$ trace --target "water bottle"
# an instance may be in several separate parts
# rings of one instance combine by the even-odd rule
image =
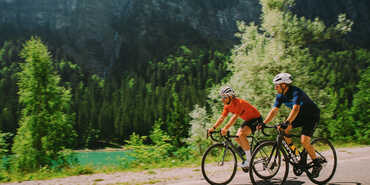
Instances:
[[[300,154],[298,150],[295,145],[291,144],[290,146],[290,150],[291,148],[293,155],[294,153],[294,157],[298,162],[300,159]]]
[[[299,160],[298,159],[296,156],[298,156],[294,153],[298,150],[293,150],[291,146],[293,146],[292,144],[288,145],[285,140],[284,139],[282,143],[283,143],[285,147],[288,151],[290,157],[293,161],[293,162],[297,164]]]
[[[299,155],[299,151],[297,149],[295,145],[291,144],[290,147],[290,148],[293,152],[295,155]]]

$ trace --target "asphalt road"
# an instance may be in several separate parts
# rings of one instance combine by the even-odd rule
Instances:
[[[370,147],[363,147],[359,148],[345,148],[337,149],[337,155],[338,159],[337,168],[336,172],[334,176],[328,184],[333,185],[370,185]],[[308,178],[305,173],[300,176],[296,177],[293,173],[291,169],[287,180],[285,184],[288,185],[310,185],[314,184]],[[249,175],[245,173],[240,170],[239,169],[236,175],[230,185],[250,185],[252,184],[249,178]],[[193,179],[182,179],[176,182],[168,182],[165,184],[182,185],[207,185],[208,183],[201,176],[199,180]],[[290,169],[292,168],[290,165]]]

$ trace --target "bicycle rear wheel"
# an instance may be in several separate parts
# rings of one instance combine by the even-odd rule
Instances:
[[[203,156],[202,161],[202,165],[201,165],[203,177],[207,180],[208,183],[216,185],[223,185],[227,184],[234,178],[237,168],[237,161],[236,156],[233,150],[223,144],[219,143],[213,145],[207,149]]]
[[[316,184],[325,184],[330,181],[330,180],[334,175],[336,170],[337,164],[337,157],[335,149],[331,143],[326,139],[322,138],[318,138],[313,140],[311,144],[314,148],[315,149],[316,157],[320,158],[322,162],[322,164],[321,162],[322,168],[318,177],[316,178],[312,177],[313,164],[312,160],[308,157],[307,158],[307,167],[306,171],[307,175],[312,182]]]
[[[257,147],[253,153],[250,163],[250,168],[253,169],[249,171],[250,179],[253,184],[266,184],[266,180],[267,181],[272,184],[283,184],[286,180],[289,170],[289,160],[285,153],[282,149],[277,150],[277,143],[274,141],[268,141],[261,144]]]

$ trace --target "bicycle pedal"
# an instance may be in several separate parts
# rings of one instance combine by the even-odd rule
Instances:
[[[242,172],[248,173],[249,172],[249,168],[247,167],[245,168],[240,168],[244,171]]]

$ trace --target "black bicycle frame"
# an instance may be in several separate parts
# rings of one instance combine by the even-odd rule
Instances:
[[[243,155],[241,154],[243,153],[240,153],[236,146],[233,144],[230,138],[236,138],[239,136],[226,136],[224,137],[225,139],[224,143],[225,147],[227,145],[229,148],[230,146],[232,150],[237,153],[240,158],[244,161],[245,159]],[[253,136],[247,136],[247,138],[251,138],[251,141],[250,146],[253,146],[253,143],[254,145],[257,139]]]
[[[275,151],[276,153],[275,157],[274,161],[275,161],[279,154],[280,149],[281,151],[281,147],[283,143],[283,142],[287,142],[284,140],[284,136],[287,137],[294,137],[294,135],[290,135],[286,134],[282,131],[278,131],[281,132],[277,135],[276,142],[277,143],[273,148],[269,157],[269,161],[271,161],[271,159],[274,154]],[[291,162],[291,152],[292,152],[288,146],[283,145],[284,150],[290,155],[287,155],[290,164],[291,163],[292,165],[296,165],[295,163]],[[301,160],[298,162],[302,161],[302,157]]]
[[[287,156],[290,164],[294,166],[299,165],[307,165],[301,163],[307,160],[305,160],[307,156],[306,154],[308,152],[304,149],[299,155],[300,155],[300,160],[298,161],[291,161],[293,160],[291,156],[294,155],[295,155],[291,149],[289,148],[288,144],[285,140],[284,137],[289,137],[287,138],[295,137],[299,137],[298,135],[288,134],[287,134],[282,130],[280,130],[276,140],[277,142],[277,153],[280,149],[282,145],[285,151],[288,155]],[[285,145],[284,143],[285,141]]]

